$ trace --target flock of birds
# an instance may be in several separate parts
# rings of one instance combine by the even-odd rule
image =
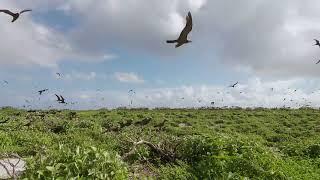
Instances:
[[[168,40],[165,42],[169,43],[173,43],[177,44],[175,46],[176,48],[180,47],[185,44],[192,42],[192,41],[188,39],[188,35],[192,30],[193,26],[193,22],[191,12],[188,12],[187,16],[186,17],[186,24],[182,31],[181,32],[178,38],[174,40]],[[9,10],[5,9],[0,9],[0,13],[4,13],[11,16],[12,18],[12,23],[16,21],[20,16],[21,14],[33,11],[30,9],[26,9],[19,12],[13,12]],[[55,100],[59,103],[64,104],[68,104],[65,99],[62,95],[54,94],[58,100]],[[44,93],[50,90],[46,88],[46,89],[39,90],[38,92],[40,96]],[[128,94],[132,94],[129,96],[133,96],[137,93],[132,89],[128,91]],[[319,46],[320,48],[320,41],[314,38],[315,42],[314,46]],[[232,88],[236,88],[236,86],[240,83],[238,82],[237,82],[227,87]],[[61,73],[56,73],[57,77],[61,77]],[[198,103],[202,103],[202,99],[197,99]],[[4,84],[9,84],[9,82],[8,81],[4,81],[3,80]],[[131,98],[130,103],[131,106],[133,104],[133,100]],[[25,102],[30,104],[31,102],[29,100],[25,100]],[[213,106],[215,103],[213,100],[210,104]],[[320,64],[320,60],[316,62],[316,64]],[[181,101],[182,100],[186,99],[183,97],[181,97]],[[283,101],[287,101],[287,98],[284,98]],[[271,91],[274,91],[274,88],[271,88]],[[75,102],[71,102],[70,104],[75,104]],[[148,95],[144,97],[148,99]],[[240,94],[244,93],[245,92],[240,92]],[[295,93],[298,90],[294,90]],[[216,93],[220,94],[220,91]],[[227,92],[228,95],[231,92]],[[293,102],[292,98],[290,101]],[[23,107],[28,107],[24,105]],[[305,97],[304,100],[306,101]],[[220,100],[223,101],[223,100],[224,99]]]

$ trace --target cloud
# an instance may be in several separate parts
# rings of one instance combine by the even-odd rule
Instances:
[[[77,50],[85,49],[93,53],[101,52],[107,49],[119,49],[138,54],[145,53],[157,56],[168,55],[173,58],[180,56],[180,52],[187,51],[193,54],[223,62],[227,67],[250,70],[251,74],[267,77],[285,77],[318,76],[320,72],[314,65],[315,58],[319,55],[318,49],[311,46],[320,29],[319,20],[320,14],[317,10],[320,6],[319,2],[313,0],[303,3],[297,0],[270,1],[266,0],[251,1],[247,0],[236,2],[229,0],[224,1],[216,0],[173,0],[165,0],[161,1],[151,0],[142,0],[131,2],[123,0],[99,0],[95,1],[69,1],[67,6],[70,11],[81,20],[79,27],[69,32],[70,41]],[[165,44],[165,40],[175,38],[184,26],[186,12],[191,10],[194,18],[194,28],[191,34],[192,45],[177,50]],[[89,7],[95,11],[86,11]],[[213,55],[218,58],[213,59]]]
[[[34,17],[43,15],[43,13],[47,13],[50,9],[50,5],[54,6],[62,3],[62,1],[48,2],[41,1],[29,2],[30,7],[25,3],[18,1],[5,0],[0,4],[6,8],[18,11],[25,8],[35,8],[32,12],[23,14],[15,23],[11,23],[11,17],[4,15],[0,16],[0,22],[2,25],[0,28],[0,33],[2,36],[0,46],[0,51],[1,57],[0,64],[5,65],[11,65],[28,66],[37,65],[56,68],[58,63],[61,61],[69,59],[85,61],[103,61],[107,59],[114,58],[114,55],[103,52],[99,53],[93,53],[83,50],[80,51],[73,47],[72,41],[68,39],[65,33],[58,31],[52,27],[43,24],[33,19]],[[48,11],[41,11],[42,8],[46,9]]]
[[[115,74],[114,72],[114,77],[119,81],[125,83],[133,83],[138,84],[146,82],[140,77],[136,74],[131,72],[132,73],[120,72],[116,72]]]
[[[308,106],[318,108],[320,107],[320,90],[317,86],[320,82],[318,79],[311,79],[306,81],[303,79],[298,79],[271,81],[262,81],[261,78],[254,77],[242,82],[235,88],[230,88],[226,86],[208,85],[153,88],[145,88],[135,89],[136,94],[128,94],[128,90],[102,90],[98,92],[94,89],[84,90],[72,90],[64,91],[63,95],[68,102],[77,102],[74,105],[70,104],[67,106],[61,106],[55,101],[55,97],[49,94],[41,97],[41,101],[38,101],[38,94],[31,96],[22,91],[22,95],[17,89],[9,92],[1,92],[6,95],[0,97],[0,103],[9,102],[5,105],[19,106],[25,103],[25,99],[29,99],[33,108],[44,108],[51,106],[58,108],[85,109],[91,109],[107,107],[108,108],[115,108],[120,106],[135,107],[146,107],[150,108],[161,107],[181,108],[190,107],[230,107],[234,106],[245,107],[263,107],[267,108],[280,107],[289,107],[296,108]],[[211,105],[211,102],[215,102],[214,106]]]
[[[73,71],[70,73],[68,73],[63,76],[62,75],[62,79],[67,80],[86,80],[84,81],[95,80],[97,77],[97,73],[95,72],[84,73],[84,72]]]
[[[14,24],[9,23],[7,16],[0,16],[0,23],[5,25],[0,27],[0,33],[9,35],[3,37],[0,47],[0,52],[3,56],[0,63],[5,64],[37,64],[50,67],[56,66],[58,62],[68,59],[100,61],[114,57],[112,51],[142,54],[150,54],[154,56],[170,55],[170,59],[180,57],[182,51],[201,56],[198,63],[201,63],[201,58],[209,58],[216,62],[221,61],[227,66],[238,69],[245,69],[245,73],[249,73],[263,77],[283,77],[318,76],[320,72],[314,63],[319,54],[318,49],[312,46],[314,37],[316,38],[320,29],[320,11],[319,13],[320,2],[312,0],[305,3],[298,0],[269,1],[265,0],[235,2],[231,0],[165,0],[161,1],[153,0],[142,0],[129,2],[125,0],[97,0],[93,1],[85,0],[81,1],[71,0],[67,1],[57,0],[52,1],[34,0],[18,1],[4,0],[2,5],[13,9],[29,7],[39,10],[26,15]],[[36,17],[52,11],[63,13],[77,23],[66,32],[58,31],[39,22],[35,22]],[[192,45],[177,50],[166,44],[165,40],[175,38],[184,26],[186,11],[192,11],[194,22],[194,28],[191,34]],[[87,11],[92,8],[96,11]],[[217,58],[212,58],[213,54]]]

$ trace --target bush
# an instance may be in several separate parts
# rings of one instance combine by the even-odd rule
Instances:
[[[109,152],[98,149],[94,147],[87,148],[83,148],[77,147],[73,149],[63,145],[59,145],[59,151],[54,151],[51,153],[44,155],[39,153],[36,157],[35,161],[31,162],[24,176],[33,179],[76,179],[80,178],[91,179],[128,179],[128,174],[127,169],[123,162],[119,158],[118,156],[109,153]]]

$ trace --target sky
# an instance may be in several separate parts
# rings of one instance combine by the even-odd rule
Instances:
[[[0,47],[0,106],[24,107],[45,109],[50,108],[89,109],[124,107],[194,107],[211,106],[218,107],[229,106],[252,107],[283,107],[320,106],[320,65],[315,64],[320,58],[320,48],[314,45],[314,38],[320,38],[320,1],[312,0],[307,1],[293,0],[245,0],[239,1],[227,0],[67,0],[0,0],[1,8],[18,12],[23,9],[30,9],[34,11],[23,14],[15,23],[11,23],[11,17],[5,14],[0,14],[0,32],[1,36]],[[176,49],[173,44],[167,44],[166,40],[177,38],[185,24],[185,16],[190,11],[193,17],[193,31],[189,34],[190,43]],[[57,103],[54,94],[63,95],[68,103],[67,105]],[[46,88],[50,90],[39,96],[37,91]],[[227,87],[239,81],[235,88]]]

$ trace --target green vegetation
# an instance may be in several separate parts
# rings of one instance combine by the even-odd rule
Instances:
[[[312,109],[291,110],[287,109],[177,109],[158,109],[154,110],[140,109],[128,110],[128,109],[85,111],[54,110],[29,112],[10,108],[5,108],[0,111],[0,154],[9,153],[17,153],[27,161],[28,166],[23,178],[32,179],[182,179],[315,179],[320,179],[320,111]]]

